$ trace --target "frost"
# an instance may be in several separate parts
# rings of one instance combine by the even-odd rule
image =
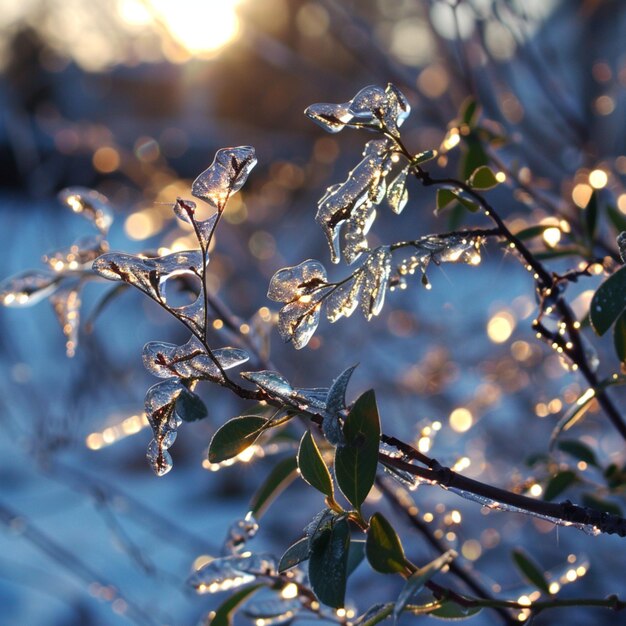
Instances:
[[[0,300],[4,306],[13,307],[22,307],[34,305],[49,296],[58,288],[61,277],[51,272],[43,270],[28,270],[6,279],[0,283]]]
[[[358,306],[360,291],[364,281],[364,275],[359,272],[354,275],[352,279],[336,287],[329,295],[326,300],[326,317],[332,324],[342,317],[350,317]]]
[[[281,336],[285,341],[291,341],[295,349],[300,349],[306,346],[313,335],[318,326],[320,318],[320,304],[318,295],[318,299],[311,301],[298,300],[288,303],[280,310],[279,314],[278,329]]]
[[[113,221],[113,214],[108,200],[106,197],[92,189],[81,187],[73,187],[62,190],[59,194],[59,200],[74,212],[80,214],[93,223],[102,235],[106,235]]]
[[[211,165],[195,179],[192,185],[192,194],[197,198],[204,200],[218,210],[222,211],[229,196],[240,190],[245,183],[250,172],[257,162],[254,149],[248,145],[234,148],[225,148],[218,150]]]
[[[384,246],[376,249],[373,253],[369,255],[363,269],[364,277],[360,300],[361,308],[365,317],[369,321],[371,317],[379,314],[383,306],[386,292],[391,271],[391,253],[388,247]]]
[[[340,131],[352,120],[354,116],[349,109],[349,103],[339,104],[320,103],[311,105],[305,110],[305,115],[317,123],[328,132],[335,133]]]
[[[327,279],[327,274],[323,265],[318,261],[309,259],[296,266],[284,268],[275,273],[270,282],[268,293],[267,295],[269,299],[280,302],[290,302],[308,294],[326,283]]]
[[[149,342],[144,346],[142,358],[145,368],[152,374],[160,378],[168,378],[175,376],[185,379],[203,379],[222,380],[222,375],[218,367],[210,357],[201,342],[194,335],[189,341],[181,346],[162,342]],[[230,369],[246,362],[249,358],[248,354],[240,349],[227,347],[213,350],[213,355],[224,370]]]
[[[406,189],[406,181],[409,170],[408,166],[399,171],[399,173],[389,185],[387,191],[387,199],[391,208],[396,214],[400,214],[408,202],[408,192]]]
[[[243,372],[241,376],[252,382],[264,391],[273,396],[281,398],[291,398],[294,391],[291,385],[279,372],[265,370],[257,372]]]
[[[199,594],[213,593],[239,587],[252,581],[259,576],[271,576],[276,574],[276,564],[274,558],[268,555],[256,554],[237,555],[213,559],[191,575],[187,581]]]

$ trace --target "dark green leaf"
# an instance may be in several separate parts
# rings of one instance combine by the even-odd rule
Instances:
[[[452,561],[458,555],[455,551],[449,550],[426,565],[420,568],[409,577],[403,589],[398,596],[393,613],[396,621],[411,598],[418,594],[423,588],[426,583],[438,572]]]
[[[475,615],[481,611],[481,607],[464,607],[451,601],[444,601],[440,607],[434,610],[429,612],[429,616],[435,617],[439,619],[456,621],[465,619]]]
[[[611,205],[607,205],[607,214],[611,222],[618,233],[626,231],[626,216],[623,214],[615,207]]]
[[[212,626],[232,626],[232,615],[243,602],[246,599],[264,585],[258,584],[252,586],[246,587],[238,591],[224,601],[220,607],[216,611],[214,616],[209,623]]]
[[[535,237],[542,236],[545,231],[549,228],[555,227],[551,225],[536,225],[524,229],[514,235],[521,241],[523,241],[535,238]]]
[[[561,433],[569,429],[582,419],[584,415],[589,409],[591,405],[591,401],[595,398],[595,394],[592,390],[588,390],[583,393],[560,419],[552,432],[548,448],[553,449],[557,439]]]
[[[601,499],[592,494],[586,493],[582,495],[582,502],[584,506],[597,510],[614,514],[622,517],[622,510],[616,503]]]
[[[559,449],[577,459],[585,462],[590,465],[598,466],[597,460],[594,452],[588,445],[576,440],[561,440],[557,445]]]
[[[470,175],[468,182],[472,188],[480,190],[488,190],[493,188],[498,185],[498,181],[492,170],[488,166],[484,165],[478,168]]]
[[[481,166],[489,164],[489,159],[480,141],[475,134],[471,133],[469,135],[463,137],[466,150],[461,163],[461,176],[463,180],[468,180],[474,171]]]
[[[251,500],[250,506],[250,510],[257,520],[262,516],[269,505],[297,476],[297,462],[295,457],[289,457],[279,462],[273,469],[265,481],[257,491]]]
[[[366,542],[363,540],[352,540],[350,543],[347,567],[347,578],[351,575],[354,570],[358,567],[365,557],[365,548]]]
[[[435,214],[439,214],[443,210],[449,205],[456,200],[456,196],[452,190],[445,188],[441,188],[437,190],[436,201],[436,205]]]
[[[253,444],[260,435],[267,420],[262,417],[254,415],[247,415],[231,419],[218,429],[210,442],[208,458],[211,463],[217,463],[232,458]]]
[[[412,157],[411,162],[414,165],[418,165],[436,158],[437,154],[434,150],[427,150],[416,155]]]
[[[512,553],[513,558],[516,565],[526,580],[531,584],[541,591],[547,594],[550,594],[548,583],[541,568],[530,556],[520,549],[515,549]]]
[[[549,501],[553,500],[569,487],[579,480],[575,472],[568,470],[560,471],[549,480],[543,495],[544,500]]]
[[[281,573],[291,568],[308,559],[310,552],[309,539],[308,537],[304,537],[288,548],[281,558],[278,565],[278,571]]]
[[[198,421],[207,417],[208,415],[207,409],[204,403],[198,395],[190,391],[181,392],[176,401],[175,409],[177,414],[183,421],[188,422]]]
[[[480,114],[480,109],[475,99],[471,97],[466,98],[461,105],[459,112],[459,116],[461,123],[473,127],[476,123]]]
[[[615,350],[618,357],[621,362],[626,362],[626,310],[618,318],[613,331],[613,337]]]
[[[400,540],[397,534],[391,525],[381,513],[376,513],[370,518],[366,544],[366,554],[368,561],[374,570],[383,573],[405,573],[407,560]]]
[[[374,392],[370,390],[358,398],[345,421],[344,430],[345,445],[337,447],[335,458],[335,474],[341,491],[357,510],[366,498],[374,482],[377,468],[380,433],[380,421]]]
[[[301,440],[298,452],[297,460],[301,475],[304,480],[319,491],[332,499],[334,492],[332,479],[315,441],[311,433],[308,429],[304,434]]]
[[[626,307],[626,267],[622,267],[601,284],[593,296],[590,308],[590,319],[593,328],[598,335],[604,335],[606,332],[622,313]]]
[[[312,588],[320,602],[333,608],[341,608],[344,604],[347,576],[347,565],[350,540],[350,533],[349,524],[344,518],[335,523],[331,530],[325,531],[312,547],[312,551],[309,558],[309,578]]]
[[[585,214],[584,226],[586,238],[590,246],[593,241],[596,229],[598,212],[598,195],[596,191],[594,191],[591,196],[589,202],[584,210]]]

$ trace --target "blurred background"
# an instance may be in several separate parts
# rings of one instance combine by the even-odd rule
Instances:
[[[236,315],[242,330],[271,345],[271,359],[295,386],[327,386],[340,371],[358,362],[351,395],[375,387],[385,429],[472,477],[541,497],[549,472],[573,462],[559,453],[544,463],[528,464],[530,455],[545,454],[552,427],[586,387],[529,330],[535,306],[531,278],[513,257],[488,244],[480,268],[447,266],[430,273],[431,292],[417,284],[390,295],[382,314],[367,325],[358,315],[331,326],[325,321],[307,348],[297,353],[270,327],[274,305],[265,299],[268,281],[276,270],[314,257],[329,265],[326,243],[314,220],[316,203],[328,185],[344,180],[370,136],[348,131],[330,137],[301,114],[311,102],[347,102],[363,85],[396,83],[414,108],[402,131],[410,150],[441,149],[435,170],[457,173],[464,148],[448,129],[468,95],[481,102],[485,129],[496,139],[485,156],[508,180],[492,197],[514,232],[536,223],[554,227],[531,245],[543,253],[574,238],[594,189],[600,201],[626,220],[626,52],[626,4],[617,0],[361,0],[92,0],[0,0],[0,278],[43,264],[40,256],[92,231],[90,225],[57,202],[56,193],[67,185],[92,187],[109,197],[116,213],[109,239],[112,250],[166,252],[194,247],[193,238],[174,221],[171,204],[209,164],[220,146],[254,145],[259,161],[244,190],[230,201],[211,260],[211,287]],[[29,309],[0,309],[0,522],[0,624],[197,624],[222,597],[196,596],[183,584],[197,558],[217,554],[230,522],[245,515],[251,493],[272,467],[273,458],[248,459],[215,473],[204,458],[212,432],[246,406],[223,390],[207,386],[199,391],[209,407],[210,419],[182,427],[173,449],[174,471],[157,480],[144,458],[150,436],[142,412],[144,391],[155,382],[141,367],[141,349],[146,340],[185,342],[185,330],[140,294],[125,292],[92,321],[90,317],[111,285],[93,282],[83,291],[78,351],[72,359],[65,357],[65,338],[47,301]],[[511,564],[511,549],[521,545],[537,559],[566,598],[626,594],[619,538],[593,537],[514,514],[489,513],[436,488],[420,487],[413,495],[420,516],[487,588],[500,597],[517,598],[531,593]],[[267,515],[251,548],[283,553],[323,502],[295,483]],[[435,194],[415,185],[401,217],[382,206],[370,239],[372,245],[448,230],[448,217],[434,217]],[[594,406],[576,435],[593,448],[603,465],[624,463],[623,445]],[[347,597],[356,609],[394,596],[402,581],[382,580],[362,564],[351,580]],[[569,289],[575,310],[583,318],[603,268]],[[572,625],[616,623],[610,612],[573,609],[558,616]],[[615,222],[600,218],[594,255],[615,256]],[[399,524],[410,557],[422,563],[436,555],[422,537]],[[586,329],[600,356],[602,377],[620,370],[607,338],[599,341]],[[580,463],[584,488],[606,495],[595,470]],[[468,623],[499,624],[497,614],[484,612]],[[215,346],[238,341],[216,326]],[[551,268],[561,272],[579,260],[551,259]],[[463,225],[488,225],[478,216],[467,216]],[[336,267],[330,275],[344,277],[348,268]],[[535,624],[555,624],[547,613]]]

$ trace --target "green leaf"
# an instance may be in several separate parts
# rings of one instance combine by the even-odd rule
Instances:
[[[349,577],[357,567],[358,567],[365,557],[365,548],[366,542],[363,540],[351,540],[349,550],[347,568],[347,577]]]
[[[487,190],[493,188],[499,184],[494,173],[488,166],[484,165],[479,167],[473,172],[469,178],[468,183],[472,188],[480,190]]]
[[[438,572],[456,558],[457,554],[454,550],[449,550],[426,565],[420,568],[409,577],[403,589],[400,593],[395,604],[393,614],[396,621],[412,597],[418,594],[423,588],[426,583]]]
[[[512,551],[513,560],[525,579],[531,584],[544,593],[550,594],[548,583],[540,566],[527,554],[519,548]]]
[[[468,125],[470,128],[474,126],[478,120],[480,113],[480,109],[477,102],[473,97],[470,96],[465,99],[461,105],[459,112],[459,116],[461,123]]]
[[[208,460],[212,463],[217,463],[232,458],[253,444],[260,435],[267,420],[263,417],[252,415],[247,415],[234,418],[228,421],[215,432],[209,446]]]
[[[359,397],[345,420],[344,429],[345,444],[337,447],[335,457],[335,474],[341,491],[358,511],[366,498],[374,482],[377,469],[380,433],[380,421],[374,392],[370,390]]]
[[[417,154],[411,158],[411,163],[414,165],[418,165],[425,162],[429,161],[437,157],[437,152],[433,150],[428,150]]]
[[[289,457],[279,462],[273,469],[265,481],[253,496],[250,503],[250,511],[258,521],[267,508],[276,497],[297,477],[297,462],[295,457]]]
[[[597,222],[598,210],[598,196],[597,191],[594,191],[585,209],[583,209],[585,216],[584,224],[585,236],[590,246],[592,244],[595,234]]]
[[[288,548],[281,558],[278,565],[278,572],[281,573],[295,566],[309,558],[310,550],[309,539],[308,537],[304,537]]]
[[[626,361],[626,310],[618,318],[614,327],[613,334],[614,345],[617,356],[622,363]]]
[[[590,309],[590,318],[593,329],[600,336],[604,335],[606,332],[622,313],[626,307],[626,267],[622,267],[599,286],[592,299]]]
[[[626,231],[626,216],[623,214],[615,207],[611,205],[607,205],[607,214],[611,222],[618,233]]]
[[[207,417],[208,413],[206,406],[199,396],[190,391],[182,392],[177,398],[175,407],[176,413],[183,421],[188,422],[198,421]]]
[[[461,176],[463,180],[468,180],[476,169],[489,163],[489,159],[480,141],[474,133],[471,133],[466,136],[462,136],[466,147],[466,151],[461,163]]]
[[[312,588],[320,602],[333,608],[341,608],[344,604],[347,576],[347,565],[350,541],[350,532],[349,525],[346,519],[341,519],[335,523],[331,530],[325,531],[314,544],[309,559],[309,578]]]
[[[591,406],[591,402],[595,397],[595,391],[588,389],[582,394],[563,416],[556,425],[551,434],[549,445],[549,449],[552,450],[557,439],[560,434],[574,426],[581,419]]]
[[[435,214],[437,215],[449,205],[456,200],[456,196],[452,190],[445,188],[441,188],[437,190],[436,201],[436,205]]]
[[[548,482],[543,495],[544,500],[549,501],[553,500],[569,487],[579,481],[577,474],[570,470],[564,470],[554,475]]]
[[[397,534],[391,525],[381,513],[375,513],[370,519],[366,542],[366,554],[368,561],[374,570],[381,573],[406,573],[407,560],[400,540]]]
[[[584,506],[597,510],[614,514],[622,517],[622,510],[616,503],[601,499],[594,495],[589,493],[582,494],[582,502]]]
[[[590,465],[598,467],[598,463],[594,452],[588,445],[576,440],[561,440],[557,445],[560,450],[572,456],[577,459],[585,462]]]
[[[214,616],[209,623],[210,626],[232,626],[232,615],[243,602],[246,599],[254,593],[260,588],[265,585],[260,584],[246,587],[235,593],[223,602],[221,606],[216,611]]]
[[[524,229],[515,234],[515,237],[521,241],[529,240],[542,235],[549,228],[555,227],[551,225],[535,225]]]
[[[302,437],[299,448],[297,457],[298,465],[302,478],[309,484],[330,498],[333,498],[334,494],[332,479],[315,441],[312,436],[311,432],[307,430]]]
[[[465,607],[455,603],[452,601],[444,601],[441,606],[429,612],[429,616],[435,617],[442,620],[448,620],[455,621],[462,620],[475,615],[481,611],[481,607]]]

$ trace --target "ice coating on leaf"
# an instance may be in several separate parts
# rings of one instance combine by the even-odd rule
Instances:
[[[52,306],[66,339],[66,353],[68,357],[73,357],[78,343],[78,335],[80,315],[80,306],[81,302],[79,292],[79,286],[77,282],[62,287],[50,296],[50,301]]]
[[[221,379],[222,375],[214,361],[210,358],[201,342],[193,335],[189,341],[181,346],[162,342],[149,342],[144,347],[142,357],[145,368],[152,374],[161,378],[168,378],[175,376],[186,379]],[[224,370],[230,369],[246,362],[249,358],[248,354],[240,349],[227,347],[213,350],[213,354]]]
[[[296,266],[284,268],[275,273],[270,282],[267,297],[272,300],[280,302],[290,302],[308,294],[327,282],[327,274],[323,265],[317,260],[309,259]]]
[[[193,224],[195,220],[195,210],[197,205],[194,201],[178,197],[177,198],[172,208],[175,215],[182,221],[189,224]]]
[[[107,233],[113,221],[113,214],[108,199],[103,195],[91,189],[83,187],[71,187],[61,191],[58,196],[60,201],[71,209],[75,213],[80,214],[93,223],[104,236]]]
[[[257,162],[254,149],[248,145],[232,148],[225,148],[218,150],[211,165],[195,179],[192,185],[192,193],[195,197],[203,200],[213,206],[219,211],[223,210],[228,197],[242,188],[245,183],[250,172]]]
[[[326,299],[326,317],[332,324],[342,317],[347,317],[351,316],[358,306],[361,288],[364,282],[364,276],[362,272],[357,272],[352,279],[334,289],[334,290]]]
[[[342,445],[346,442],[343,433],[342,425],[339,419],[339,415],[346,407],[346,402],[345,398],[346,390],[352,375],[357,366],[355,365],[343,371],[333,382],[328,393],[326,407],[326,411],[323,417],[322,428],[324,435],[329,442],[334,445]]]
[[[312,545],[320,535],[322,533],[326,530],[331,528],[336,516],[334,512],[330,509],[326,508],[316,514],[310,522],[305,526],[304,531],[309,540],[309,544]]]
[[[273,598],[264,600],[254,600],[246,604],[242,611],[244,615],[254,620],[263,620],[263,626],[278,626],[292,621],[295,616],[302,608],[302,604],[299,599],[295,599]]]
[[[622,231],[619,234],[616,239],[621,261],[626,264],[626,232]]]
[[[167,450],[173,443],[176,437],[176,431],[181,422],[175,412],[175,404],[181,393],[188,392],[187,388],[177,379],[172,378],[156,384],[148,389],[145,399],[145,408],[146,416],[152,428],[154,437],[148,448],[147,457],[154,472],[160,477],[172,469],[172,460]]]
[[[369,255],[363,270],[364,274],[364,278],[360,301],[362,311],[368,321],[374,316],[378,315],[382,309],[391,271],[391,266],[392,256],[388,246],[383,246],[376,249],[373,253]]]
[[[349,103],[339,104],[319,103],[311,105],[305,110],[305,114],[327,131],[331,133],[336,133],[342,130],[354,117],[349,108]]]
[[[108,244],[101,235],[99,236],[88,236],[79,238],[71,246],[53,251],[43,256],[42,260],[55,272],[72,271],[82,269],[92,263],[100,256],[108,251]]]
[[[281,337],[286,341],[291,341],[295,349],[300,349],[306,346],[313,335],[319,324],[320,316],[320,307],[319,298],[312,301],[301,299],[287,304],[279,311],[278,328]]]
[[[368,248],[368,244],[367,235],[376,217],[376,209],[369,203],[364,203],[355,209],[348,220],[344,230],[344,240],[343,253],[347,263],[352,265]]]
[[[369,209],[369,205],[379,203],[385,195],[385,176],[389,173],[391,145],[387,139],[370,141],[365,146],[364,157],[350,173],[343,183],[330,187],[319,202],[316,220],[323,230],[327,238],[331,253],[331,259],[334,264],[339,262],[338,230],[343,222],[350,219],[354,211],[365,204],[356,217],[351,227],[352,247],[362,245],[359,243],[367,233],[376,214]]]
[[[157,301],[165,303],[163,285],[167,279],[184,274],[202,276],[202,253],[197,250],[176,252],[162,257],[147,258],[121,253],[109,253],[99,257],[93,264],[93,270],[100,275],[110,280],[125,282],[139,289]]]
[[[328,388],[298,388],[294,390],[294,397],[304,405],[320,410],[325,410],[326,406],[326,400],[328,393]]]
[[[199,594],[213,593],[239,587],[252,581],[259,576],[271,576],[276,574],[276,563],[272,556],[260,554],[251,554],[247,555],[237,555],[213,559],[204,565],[191,575],[187,581]]]
[[[409,169],[408,167],[403,168],[389,185],[387,191],[387,199],[391,208],[396,214],[400,214],[402,212],[408,201],[408,192],[406,188],[406,182]]]
[[[410,106],[406,98],[399,89],[390,83],[385,89],[374,85],[363,88],[348,102],[339,104],[322,103],[310,105],[304,113],[328,132],[337,133],[347,126],[352,126],[356,127],[365,126],[384,129],[397,136],[399,128],[410,113]]]
[[[226,556],[238,554],[242,552],[245,547],[247,542],[255,536],[258,531],[259,526],[252,513],[248,513],[245,518],[236,521],[230,527],[225,541],[222,548],[222,553]]]
[[[34,305],[49,296],[59,287],[60,277],[53,273],[43,270],[27,270],[6,279],[0,283],[0,301],[4,306],[13,307],[22,307]]]
[[[291,398],[294,392],[293,388],[287,379],[286,379],[279,373],[274,371],[264,370],[256,372],[242,372],[241,376],[257,385],[261,389],[267,392],[271,395],[283,398]]]
[[[178,197],[173,206],[173,210],[176,216],[182,221],[193,225],[199,240],[202,249],[207,251],[209,242],[216,224],[219,215],[218,211],[205,220],[196,220],[195,213],[196,206],[195,202]]]

